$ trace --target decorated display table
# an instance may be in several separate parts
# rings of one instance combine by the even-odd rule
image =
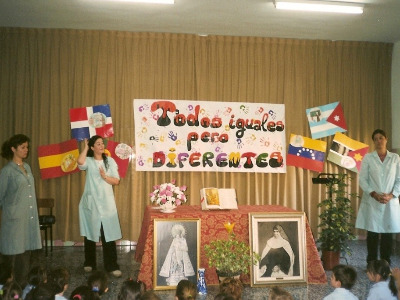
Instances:
[[[136,249],[135,259],[141,263],[138,279],[145,283],[147,288],[153,288],[153,238],[154,224],[153,220],[156,218],[174,219],[185,218],[197,218],[201,219],[200,267],[206,268],[206,280],[207,284],[218,284],[218,279],[214,268],[209,268],[203,249],[204,245],[216,238],[228,238],[228,234],[223,225],[225,221],[235,222],[234,231],[238,239],[249,242],[249,213],[258,212],[294,212],[295,210],[286,207],[275,205],[256,205],[252,206],[240,205],[238,210],[207,211],[203,211],[199,205],[193,206],[184,205],[178,207],[176,212],[167,214],[161,212],[148,205],[145,211],[140,234]],[[315,243],[310,227],[306,218],[306,235],[307,271],[308,283],[319,284],[325,284],[327,280]],[[251,281],[246,277],[242,280],[247,284]]]

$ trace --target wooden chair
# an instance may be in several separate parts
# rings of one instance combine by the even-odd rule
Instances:
[[[54,206],[54,199],[52,198],[38,198],[37,200],[37,204],[39,212],[39,223],[41,232],[43,230],[45,234],[45,251],[46,257],[48,254],[48,243],[47,232],[49,229],[50,235],[50,245],[51,253],[53,250],[53,236],[52,227],[55,223],[56,220],[54,215],[52,211]],[[42,214],[40,213],[41,209],[47,209],[46,214]]]

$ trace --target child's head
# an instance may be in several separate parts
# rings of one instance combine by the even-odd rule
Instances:
[[[36,266],[31,269],[28,274],[28,283],[31,285],[35,286],[35,287],[39,285],[39,283],[46,282],[47,282],[47,274],[46,269],[41,266]]]
[[[10,265],[4,262],[3,262],[1,263],[0,264],[0,285],[4,285],[8,282],[12,280],[12,270]]]
[[[150,290],[148,291],[147,291],[138,299],[143,300],[160,300],[162,299],[153,292],[155,291]]]
[[[146,287],[144,283],[140,281],[130,279],[123,282],[120,291],[118,295],[118,300],[133,300],[144,293],[146,291]]]
[[[382,260],[378,260],[370,261],[367,266],[367,275],[370,280],[374,282],[386,281],[389,277],[390,278],[389,285],[389,287],[393,295],[396,296],[398,291],[397,290],[395,282],[395,278],[392,276],[390,267],[389,263],[385,260],[381,259]]]
[[[61,294],[61,296],[68,287],[69,279],[70,279],[70,275],[68,270],[62,267],[59,267],[52,270],[49,275],[49,282],[51,282],[55,284],[56,288],[56,294]]]
[[[357,273],[353,267],[345,265],[340,264],[333,267],[332,272],[331,281],[331,285],[336,288],[340,287],[349,290],[353,287],[357,278]]]
[[[30,291],[26,296],[25,300],[54,300],[56,295],[59,288],[57,284],[51,281],[52,282],[45,282],[39,283],[39,285]]]
[[[197,291],[197,285],[192,282],[188,280],[182,280],[178,283],[177,287],[175,297],[176,300],[183,300],[196,299]]]
[[[239,279],[231,278],[225,278],[220,284],[220,293],[224,293],[230,295],[231,295],[236,299],[241,299],[242,292],[243,290],[243,286],[240,280]]]
[[[100,295],[108,291],[108,278],[107,274],[103,271],[95,271],[89,276],[88,281],[88,286],[92,288],[93,291],[98,293]]]
[[[217,294],[214,298],[214,300],[236,300],[236,298],[231,295],[229,295],[224,293],[221,293]]]
[[[81,286],[79,286],[73,290],[71,294],[69,299],[72,300],[100,300],[100,296],[96,293],[92,291],[91,287],[83,285]]]
[[[22,299],[22,290],[20,286],[16,281],[12,280],[10,281],[9,281],[4,285],[2,290],[3,292],[3,296],[1,299],[5,300]]]
[[[268,299],[273,300],[293,300],[293,296],[290,293],[283,289],[277,286],[275,286],[271,288]]]

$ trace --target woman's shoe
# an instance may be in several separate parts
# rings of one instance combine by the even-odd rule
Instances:
[[[84,271],[87,273],[92,272],[92,267],[90,266],[84,266]]]
[[[115,277],[118,278],[122,276],[122,272],[119,270],[115,270],[110,273]]]

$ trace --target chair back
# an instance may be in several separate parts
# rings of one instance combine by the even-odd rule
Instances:
[[[52,210],[54,206],[54,198],[37,198],[37,205],[39,212],[39,222],[41,226],[55,224],[55,217],[52,212]],[[48,210],[45,214],[41,214],[39,210],[43,208]]]

